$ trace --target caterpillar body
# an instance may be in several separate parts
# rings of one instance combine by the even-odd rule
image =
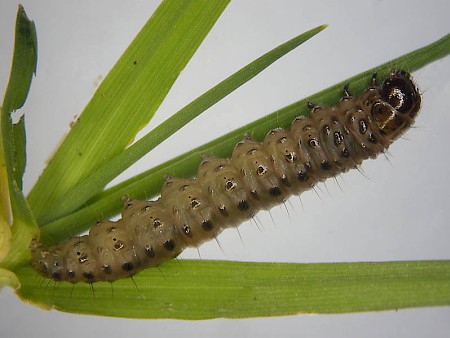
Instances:
[[[230,158],[203,157],[195,179],[185,179],[166,176],[160,199],[153,201],[140,201],[124,197],[125,206],[120,221],[101,221],[92,227],[88,235],[76,237],[52,247],[46,247],[34,239],[31,245],[32,267],[45,277],[60,281],[93,283],[99,281],[112,281],[131,276],[145,268],[158,265],[177,256],[187,247],[197,247],[203,242],[214,238],[226,228],[236,226],[255,215],[259,210],[266,209],[283,202],[290,196],[311,189],[316,183],[359,166],[364,159],[373,158],[383,152],[413,124],[421,105],[421,96],[409,74],[402,70],[391,72],[390,76],[379,86],[376,82],[376,75],[372,79],[372,85],[359,97],[351,96],[345,86],[343,97],[337,105],[331,106],[311,105],[310,117],[299,116],[293,121],[290,130],[279,128],[270,131],[262,142],[258,142],[247,136],[237,144]]]

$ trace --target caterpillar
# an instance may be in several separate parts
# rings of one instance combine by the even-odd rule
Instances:
[[[259,210],[268,209],[284,201],[290,196],[311,189],[316,183],[358,167],[364,159],[373,158],[387,150],[390,144],[401,136],[412,126],[421,106],[421,97],[418,89],[407,72],[399,70],[393,72],[378,86],[374,73],[371,85],[360,97],[353,97],[345,85],[340,103],[333,106],[324,106],[307,103],[311,110],[309,117],[299,116],[293,121],[290,130],[279,128],[270,131],[262,142],[257,142],[247,135],[236,145],[230,158],[203,157],[196,178],[189,179],[166,176],[160,198],[153,201],[138,201],[125,196],[121,219],[117,221],[103,220],[94,225],[87,235],[72,238],[53,247],[46,247],[35,239],[31,244],[31,266],[43,276],[58,281],[94,283],[100,281],[112,282],[118,279],[129,277],[145,268],[158,265],[177,256],[187,247],[198,247],[201,243],[214,238],[224,229],[236,226],[255,215]]]

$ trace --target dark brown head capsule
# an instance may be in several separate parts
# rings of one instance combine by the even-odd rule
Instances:
[[[372,117],[379,129],[381,133],[393,141],[402,135],[413,123],[420,109],[421,103],[421,97],[417,88],[411,79],[410,74],[404,71],[400,70],[391,73],[389,77],[384,81],[380,87],[380,99],[372,106]]]

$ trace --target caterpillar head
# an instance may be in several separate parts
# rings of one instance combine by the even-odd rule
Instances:
[[[378,127],[381,133],[393,141],[402,135],[413,123],[420,109],[421,101],[421,96],[416,86],[411,79],[410,74],[404,71],[401,70],[392,72],[388,78],[380,85],[380,98],[372,107],[372,116],[373,120]]]

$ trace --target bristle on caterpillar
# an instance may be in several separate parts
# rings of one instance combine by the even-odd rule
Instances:
[[[32,267],[45,277],[60,281],[93,283],[99,281],[113,281],[130,276],[148,267],[156,266],[179,255],[186,247],[198,247],[201,243],[213,239],[226,228],[236,226],[254,216],[259,210],[268,209],[284,201],[290,196],[311,189],[316,183],[359,166],[365,159],[373,158],[387,150],[388,146],[411,127],[421,107],[421,97],[409,74],[403,71],[393,71],[381,85],[377,85],[374,75],[371,86],[359,97],[352,97],[345,85],[344,95],[338,104],[333,106],[321,106],[310,104],[311,112],[309,117],[299,116],[293,121],[290,130],[279,128],[270,131],[262,142],[253,141],[247,134],[236,146],[230,158],[204,157],[194,180],[166,176],[160,199],[153,201],[139,201],[124,197],[125,206],[122,212],[122,219],[116,222],[102,221],[93,226],[88,235],[76,237],[52,247],[46,247],[37,241],[31,243]]]

